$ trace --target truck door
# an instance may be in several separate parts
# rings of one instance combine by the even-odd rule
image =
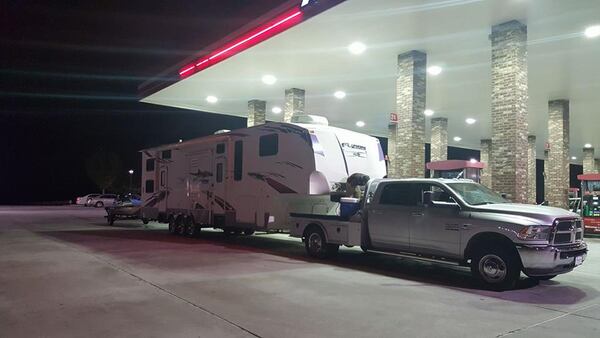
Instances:
[[[376,194],[375,199],[376,203],[371,203],[368,210],[369,235],[374,248],[398,250],[409,250],[409,233],[410,225],[407,221],[411,220],[409,216],[412,209],[410,198],[411,187],[412,183],[402,182],[393,182],[383,185],[378,189],[380,192]]]
[[[460,235],[460,229],[463,223],[459,206],[452,198],[450,193],[444,188],[435,184],[425,183],[414,184],[415,196],[423,196],[424,192],[431,195],[432,202],[427,205],[420,203],[411,210],[410,246],[412,251],[448,257],[459,257]]]

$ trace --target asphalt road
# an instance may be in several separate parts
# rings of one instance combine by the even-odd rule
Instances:
[[[355,249],[341,249],[339,257],[330,261],[316,261],[306,258],[301,241],[279,234],[260,234],[248,237],[226,238],[219,232],[204,232],[199,239],[170,236],[163,225],[151,223],[146,227],[135,221],[117,222],[112,228],[103,220],[103,210],[78,207],[0,207],[0,337],[359,337],[600,337],[600,239],[588,239],[590,253],[585,263],[573,272],[539,284],[523,276],[516,291],[492,292],[479,289],[465,270],[372,254],[366,255]]]

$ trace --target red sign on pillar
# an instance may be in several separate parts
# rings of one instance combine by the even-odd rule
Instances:
[[[390,112],[390,124],[397,124],[398,122],[398,117],[397,113],[392,112],[391,114]]]

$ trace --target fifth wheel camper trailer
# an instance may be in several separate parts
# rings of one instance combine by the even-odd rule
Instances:
[[[327,215],[336,215],[339,204],[330,201],[330,192],[353,173],[362,173],[374,178],[383,178],[386,174],[385,159],[379,142],[376,138],[363,134],[330,126],[325,118],[316,116],[303,116],[290,123],[268,123],[248,128],[224,132],[183,142],[142,150],[142,196],[144,203],[141,214],[144,220],[151,219],[169,223],[169,231],[192,235],[202,227],[220,228],[229,233],[241,233],[250,234],[257,230],[265,231],[287,229],[289,213],[305,213]]]

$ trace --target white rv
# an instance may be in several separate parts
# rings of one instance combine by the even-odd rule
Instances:
[[[256,230],[287,229],[289,213],[306,213],[326,215],[336,215],[338,204],[330,201],[330,193],[335,186],[354,173],[362,173],[374,178],[383,178],[386,174],[385,160],[379,141],[373,137],[355,132],[329,126],[324,118],[313,116],[303,116],[295,123],[268,123],[253,127],[220,133],[179,143],[142,150],[142,196],[144,203],[141,214],[143,219],[151,219],[168,222],[170,231],[192,235],[202,227],[223,228],[226,232],[251,234]]]

